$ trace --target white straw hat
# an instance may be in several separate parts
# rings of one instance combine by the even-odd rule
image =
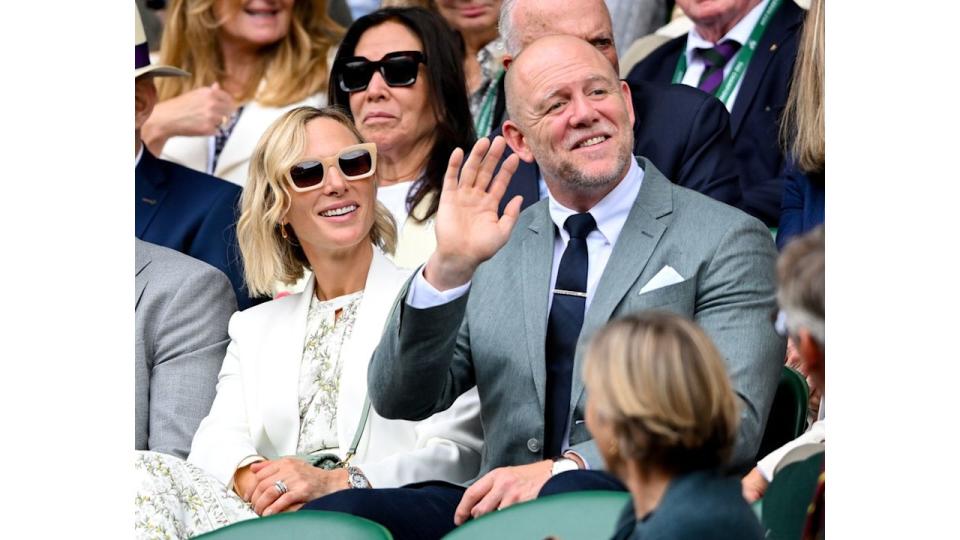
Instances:
[[[177,68],[171,66],[151,64],[149,53],[149,48],[141,20],[139,10],[135,5],[136,21],[135,27],[136,33],[136,42],[135,51],[136,55],[135,74],[135,79],[144,75],[159,76],[189,76],[189,73]]]

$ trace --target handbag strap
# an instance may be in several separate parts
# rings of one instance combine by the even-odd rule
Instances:
[[[368,394],[365,398],[362,415],[351,445],[342,462],[345,466],[355,454],[364,430],[368,418],[370,407],[370,402]]]

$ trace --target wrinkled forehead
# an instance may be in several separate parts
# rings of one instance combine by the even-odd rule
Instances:
[[[564,2],[555,1],[553,2],[537,2],[520,11],[517,26],[520,31],[521,46],[525,47],[542,37],[550,35],[571,35],[589,42],[599,37],[612,37],[612,24],[608,13],[604,4],[586,1]]]
[[[588,46],[586,49],[580,48],[559,47],[552,50],[538,50],[539,54],[529,56],[519,65],[511,66],[511,70],[516,69],[518,87],[523,89],[519,94],[520,99],[533,106],[537,103],[557,95],[565,95],[573,91],[590,86],[602,85],[608,87],[616,86],[618,79],[610,65],[599,52]]]

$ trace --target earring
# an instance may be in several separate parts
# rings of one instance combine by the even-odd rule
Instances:
[[[288,234],[286,230],[286,226],[285,222],[280,224],[280,229],[281,235],[283,239],[288,239]]]

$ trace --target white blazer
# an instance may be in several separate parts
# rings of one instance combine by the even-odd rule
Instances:
[[[299,102],[281,107],[266,107],[252,100],[246,104],[218,159],[213,175],[241,186],[247,181],[250,159],[257,143],[270,124],[287,111],[300,106],[309,105],[319,107],[326,105],[327,97],[325,92],[319,92]],[[206,172],[211,137],[201,136],[176,136],[167,140],[160,157],[199,171]]]
[[[298,379],[306,330],[306,319],[315,282],[311,276],[303,293],[286,296],[234,314],[229,323],[230,343],[218,378],[217,393],[209,415],[201,422],[194,438],[188,459],[228,486],[239,463],[249,456],[260,455],[270,459],[296,454],[300,427]],[[455,483],[467,481],[478,475],[482,442],[478,396],[475,389],[461,396],[450,409],[421,422],[390,420],[381,417],[372,407],[353,463],[361,469],[374,487],[393,487],[429,480],[443,480]],[[344,344],[337,412],[337,431],[342,458],[355,436],[366,394],[368,365],[399,292],[412,271],[398,269],[376,248],[352,333]]]

